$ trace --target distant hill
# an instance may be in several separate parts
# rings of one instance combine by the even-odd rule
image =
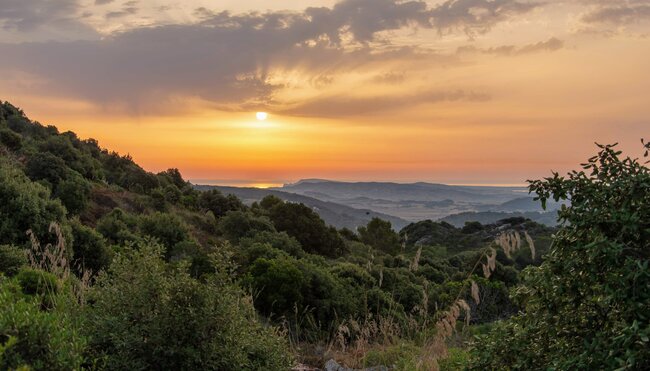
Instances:
[[[371,210],[377,213],[389,215],[413,222],[426,219],[437,220],[453,215],[474,212],[497,212],[501,213],[522,212],[543,212],[539,203],[533,200],[525,187],[465,186],[459,186],[422,182],[405,184],[388,182],[344,182],[319,179],[307,179],[272,189],[277,191],[286,192],[310,197],[323,201],[346,205],[353,208]],[[549,210],[553,210],[557,205],[549,203]]]
[[[416,183],[372,182],[344,182],[316,179],[307,179],[291,184],[286,184],[282,187],[273,189],[293,193],[319,195],[339,200],[353,199],[359,197],[365,197],[375,199],[381,199],[393,201],[407,200],[422,201],[440,201],[447,200],[486,203],[499,203],[508,201],[521,196],[521,192],[525,191],[525,187],[493,187],[471,186],[456,186],[441,184],[420,182]]]
[[[401,218],[377,212],[367,209],[358,209],[332,202],[320,200],[312,197],[269,189],[203,185],[194,185],[197,190],[206,190],[215,188],[226,194],[232,194],[241,199],[244,203],[249,204],[260,200],[268,195],[273,195],[287,201],[291,202],[302,203],[311,208],[318,213],[325,222],[339,228],[346,227],[355,231],[358,226],[366,225],[372,218],[377,217],[391,222],[394,229],[399,230],[410,223]]]
[[[498,205],[488,205],[479,207],[478,210],[481,211],[508,212],[543,212],[539,201],[535,201],[532,197],[520,197],[503,203]],[[553,211],[559,209],[562,204],[549,199],[546,206],[546,211]]]
[[[557,212],[553,211],[545,212],[499,212],[488,211],[484,212],[466,212],[447,216],[439,220],[452,224],[457,227],[461,227],[465,225],[465,223],[474,221],[479,222],[482,224],[491,224],[507,218],[518,217],[523,217],[548,226],[557,226]]]

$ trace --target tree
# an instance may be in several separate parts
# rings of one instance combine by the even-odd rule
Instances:
[[[293,259],[285,258],[269,259],[259,258],[252,265],[249,270],[248,281],[256,294],[255,299],[256,308],[266,315],[282,315],[291,313],[295,306],[302,308],[302,289],[305,284],[303,275]]]
[[[15,151],[19,150],[22,146],[22,137],[20,134],[16,133],[9,129],[1,128],[0,131],[0,143],[1,143],[11,150]]]
[[[80,176],[78,175],[70,179],[61,181],[55,188],[54,195],[62,202],[69,214],[76,215],[80,214],[87,206],[91,190],[90,184]]]
[[[45,180],[55,187],[61,180],[68,178],[70,170],[66,165],[65,161],[55,155],[48,152],[39,152],[32,156],[27,163],[26,168],[26,174],[33,180]]]
[[[570,201],[570,206],[562,206],[558,214],[562,227],[556,234],[551,249],[540,267],[524,270],[524,284],[517,289],[514,299],[525,309],[521,314],[501,324],[488,336],[479,338],[474,351],[474,369],[514,368],[519,369],[650,369],[650,317],[646,314],[650,304],[650,271],[648,267],[650,255],[650,173],[645,165],[629,157],[622,159],[614,146],[599,146],[600,152],[583,165],[583,171],[574,171],[563,177],[556,173],[551,177],[530,182],[530,189],[544,205],[548,199]]]
[[[156,238],[163,246],[165,246],[168,253],[176,244],[189,238],[189,233],[187,225],[177,215],[165,213],[156,212],[152,214],[143,216],[140,221],[140,229],[143,234]]]
[[[134,216],[129,214],[118,208],[116,208],[102,217],[98,222],[95,229],[107,239],[109,243],[116,245],[121,245],[138,240],[135,231],[137,228],[137,218]]]
[[[73,263],[72,265],[76,272],[80,274],[84,270],[89,270],[95,274],[109,265],[113,255],[113,251],[107,246],[103,236],[92,228],[82,225],[79,221],[75,220],[72,224],[72,233],[75,244]]]
[[[344,242],[334,227],[328,227],[318,214],[303,204],[291,203],[278,203],[269,210],[269,215],[275,227],[279,231],[284,231],[298,240],[306,252],[317,254],[330,257],[337,257],[345,253],[346,248]]]
[[[199,204],[201,208],[207,211],[211,211],[215,217],[222,217],[229,211],[245,210],[245,207],[241,201],[235,196],[231,194],[224,196],[218,189],[212,189],[207,191],[202,192],[199,198]]]
[[[256,216],[249,212],[239,211],[229,211],[219,220],[218,227],[222,234],[231,241],[235,242],[239,241],[240,238],[252,236],[260,232],[276,232],[272,224],[268,218]]]
[[[72,240],[68,224],[65,218],[66,212],[60,201],[51,199],[49,190],[40,184],[32,182],[26,177],[24,173],[0,158],[0,243],[26,246],[29,240],[26,231],[30,229],[45,243],[54,241],[54,237],[49,232],[49,226],[52,221],[59,223],[69,244]]]
[[[358,230],[361,241],[381,251],[392,254],[398,253],[400,248],[399,239],[399,235],[393,230],[390,222],[375,217],[368,223],[366,227],[360,227]]]

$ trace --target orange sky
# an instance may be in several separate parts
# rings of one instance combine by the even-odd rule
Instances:
[[[522,0],[395,1],[391,0],[300,1],[224,1],[219,8],[209,1],[188,1],[177,7],[170,1],[48,1],[30,0],[9,5],[10,10],[0,14],[0,98],[22,107],[31,118],[99,140],[102,146],[129,154],[151,172],[177,166],[186,178],[273,184],[313,177],[349,180],[431,181],[461,184],[521,184],[527,179],[575,168],[595,151],[594,142],[620,142],[623,149],[636,156],[641,153],[639,139],[650,134],[650,70],[647,65],[650,55],[650,1],[553,1],[544,5]],[[256,121],[256,110],[270,113],[266,121]]]

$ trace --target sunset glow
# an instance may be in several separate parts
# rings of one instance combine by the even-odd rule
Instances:
[[[13,101],[32,117],[98,140],[102,145],[131,155],[148,170],[158,171],[174,165],[189,179],[269,179],[283,182],[312,177],[354,180],[432,181],[463,184],[519,184],[554,170],[564,171],[593,152],[593,142],[621,142],[621,148],[635,153],[640,138],[648,133],[650,70],[646,65],[650,57],[650,18],[631,11],[632,20],[616,14],[606,1],[533,2],[509,0],[495,10],[489,2],[471,1],[474,10],[462,8],[464,2],[416,1],[417,7],[407,7],[402,1],[354,2],[362,13],[374,9],[369,18],[345,18],[341,13],[352,1],[265,2],[249,0],[216,4],[198,0],[177,3],[162,0],[144,1],[127,11],[123,2],[83,2],[83,6],[49,15],[52,19],[33,18],[31,27],[20,27],[0,15],[0,72],[4,77],[0,86],[0,99]],[[330,16],[319,25],[308,6],[324,7]],[[639,2],[623,1],[618,7],[637,7]],[[492,17],[473,14],[479,7]],[[281,22],[273,24],[272,17],[287,17]],[[23,9],[27,23],[31,10]]]

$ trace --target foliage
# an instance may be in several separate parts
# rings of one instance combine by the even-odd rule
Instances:
[[[337,257],[343,255],[346,249],[345,244],[335,228],[327,226],[321,218],[312,210],[303,204],[287,203],[276,203],[268,211],[271,220],[278,231],[283,231],[298,240],[306,252],[317,254],[330,257]]]
[[[97,223],[96,230],[100,233],[112,244],[121,245],[138,240],[137,236],[134,232],[136,231],[138,222],[137,218],[129,214],[118,208],[116,208],[102,217]]]
[[[26,251],[22,248],[20,248],[10,245],[0,245],[0,273],[1,273],[7,276],[12,276],[16,274],[20,268],[26,265],[27,263]]]
[[[232,211],[244,210],[244,205],[235,195],[229,195],[225,196],[219,191],[215,189],[202,192],[199,197],[199,206],[204,210],[212,212],[217,217],[225,216],[227,212]]]
[[[76,178],[63,180],[56,185],[55,195],[62,203],[70,214],[77,215],[83,211],[87,207],[89,195],[90,195],[91,187],[89,183],[80,177],[74,177]]]
[[[540,263],[549,246],[552,230],[522,218],[485,225],[470,223],[461,229],[444,222],[423,221],[411,224],[397,234],[389,223],[375,218],[358,232],[328,226],[314,209],[269,195],[249,208],[237,197],[214,190],[200,191],[183,179],[177,168],[154,174],[145,171],[128,156],[102,149],[95,139],[80,140],[75,134],[30,121],[21,110],[0,101],[0,267],[2,284],[9,282],[10,302],[17,308],[33,305],[20,326],[37,326],[48,317],[60,328],[67,344],[52,342],[37,357],[14,359],[11,368],[35,364],[50,356],[48,352],[87,349],[82,367],[93,369],[288,369],[289,361],[286,338],[300,351],[305,340],[315,347],[341,340],[360,367],[368,349],[387,349],[385,360],[405,369],[428,368],[421,350],[427,350],[426,338],[434,331],[430,323],[459,298],[470,299],[468,275],[502,229],[531,233],[538,252],[534,260],[528,252],[498,253],[490,279],[475,278],[482,296],[481,305],[472,304],[472,323],[483,323],[512,316],[526,301],[513,302],[505,294],[520,281],[520,269]],[[18,345],[41,347],[53,325],[43,325],[42,339],[28,340],[20,333],[0,334],[0,357]],[[54,257],[58,264],[32,262],[32,267],[26,266],[23,253],[29,245],[28,229],[44,241],[39,249],[32,249],[31,258]],[[65,251],[59,248],[48,228],[52,220],[62,227]],[[280,334],[264,322],[282,326],[286,333]],[[76,364],[64,362],[60,369],[74,369]],[[71,351],[76,360],[81,352]],[[251,290],[254,299],[242,290]]]
[[[252,237],[261,232],[274,232],[275,230],[272,223],[268,218],[261,216],[257,216],[250,212],[235,210],[237,211],[229,211],[219,220],[218,227],[222,234],[230,241],[236,242],[245,237]]]
[[[360,227],[358,231],[361,241],[379,250],[389,253],[396,253],[400,250],[399,235],[394,231],[393,231],[391,223],[375,217],[364,227]]]
[[[67,370],[80,369],[84,359],[85,339],[80,335],[77,327],[69,314],[56,308],[49,310],[42,310],[41,303],[38,297],[24,296],[17,284],[13,281],[4,280],[0,279],[0,345],[3,349],[0,353],[0,369],[15,369],[26,366],[34,370]],[[31,289],[28,284],[27,289]]]
[[[108,266],[112,258],[113,252],[107,245],[103,236],[95,230],[80,223],[76,219],[72,224],[72,234],[75,242],[75,246],[73,260],[73,267],[77,274],[81,275],[84,271],[88,270],[92,272],[98,272]]]
[[[8,129],[2,128],[0,131],[0,142],[7,147],[12,150],[19,150],[22,146],[22,137],[20,134]]]
[[[30,181],[23,172],[10,164],[5,159],[0,159],[0,234],[2,238],[0,242],[26,246],[28,239],[26,231],[30,229],[40,236],[47,236],[50,222],[55,221],[63,227],[66,237],[70,236],[69,229],[65,218],[66,212],[60,201],[51,199],[49,190],[41,185]]]
[[[499,325],[488,336],[480,337],[475,347],[473,368],[478,369],[504,368],[527,369],[646,369],[650,367],[650,323],[645,308],[650,307],[650,271],[648,267],[650,232],[650,171],[637,160],[622,158],[614,146],[600,146],[600,152],[583,165],[583,171],[573,171],[565,178],[554,172],[553,177],[531,182],[530,189],[537,194],[543,204],[549,199],[571,201],[571,205],[562,207],[558,214],[563,226],[556,235],[550,252],[539,268],[528,268],[525,273],[522,286],[517,289],[514,299],[524,307],[523,313]]]
[[[203,283],[190,277],[184,266],[170,267],[162,260],[160,248],[150,244],[143,244],[123,255],[118,255],[107,273],[101,274],[91,293],[93,304],[87,311],[86,321],[92,356],[103,361],[106,369],[212,369],[219,370],[242,369],[287,369],[291,361],[284,341],[270,328],[264,327],[257,322],[250,303],[235,286],[228,282],[227,276],[212,277]]]

